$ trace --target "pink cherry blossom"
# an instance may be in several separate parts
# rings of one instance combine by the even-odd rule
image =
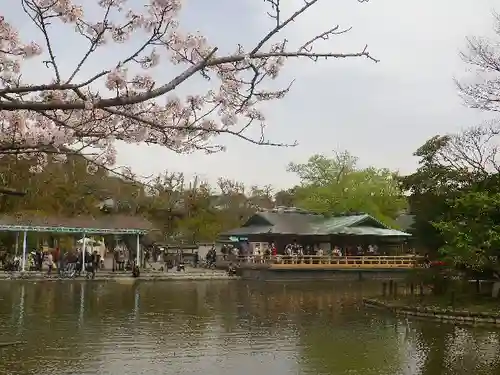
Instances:
[[[250,136],[248,130],[254,126],[264,129],[266,117],[260,110],[260,103],[283,98],[289,90],[288,86],[280,90],[265,90],[266,83],[277,78],[288,59],[297,58],[305,59],[365,57],[374,61],[366,48],[350,53],[317,52],[313,47],[316,41],[340,33],[339,26],[298,43],[301,47],[293,49],[288,41],[269,43],[271,39],[275,41],[283,28],[321,0],[308,0],[303,7],[285,17],[277,1],[266,0],[274,25],[255,46],[234,46],[231,54],[221,55],[216,44],[200,34],[182,30],[179,21],[184,0],[22,0],[11,4],[27,14],[40,32],[30,40],[22,40],[14,24],[0,15],[0,156],[9,154],[38,161],[32,172],[41,171],[49,156],[89,150],[89,172],[95,170],[96,166],[112,166],[116,161],[116,142],[157,144],[177,152],[205,151],[210,153],[225,150],[224,146],[214,143],[215,136],[223,133],[232,135],[253,143],[279,146],[284,144]],[[51,41],[58,37],[52,28],[55,24],[81,37],[81,60],[71,69],[61,68]],[[102,61],[102,68],[84,77],[83,71],[91,57],[113,44],[129,44],[133,39],[141,45],[128,57],[119,61]],[[52,78],[42,85],[24,81],[23,64],[30,59],[51,70]],[[200,75],[211,85],[205,92],[179,97],[178,92],[187,80]],[[182,73],[172,76],[170,81],[159,81],[154,74],[160,69],[165,72],[179,71],[180,66]],[[95,18],[96,5],[101,11],[100,19]],[[56,156],[53,160],[64,161],[65,156]],[[87,17],[87,9],[92,8],[92,17]],[[177,65],[175,69],[169,69],[169,64]]]

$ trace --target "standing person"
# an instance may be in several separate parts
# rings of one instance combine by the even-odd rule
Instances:
[[[183,253],[182,249],[178,249],[177,251],[176,258],[176,266],[181,266],[179,265],[183,264]]]
[[[342,256],[342,254],[341,250],[338,246],[334,246],[334,248],[332,252],[332,255],[338,257]]]
[[[52,271],[54,263],[53,256],[51,252],[49,251],[47,256],[47,260],[48,270],[47,275],[49,275],[49,277],[52,273]]]
[[[365,255],[365,251],[362,245],[361,244],[356,247],[356,256],[363,256]]]
[[[429,268],[431,264],[431,262],[430,258],[429,253],[425,253],[423,261],[424,265],[424,267]]]
[[[303,262],[304,255],[304,251],[303,247],[299,244],[297,244],[297,247],[296,254],[298,262],[301,263]]]
[[[313,254],[313,250],[311,246],[311,245],[308,244],[307,246],[306,244],[305,255],[315,255]]]
[[[115,272],[117,269],[118,271],[118,249],[115,247],[112,251],[112,272]]]
[[[197,250],[196,250],[194,254],[193,260],[193,264],[194,268],[197,268],[199,263],[199,254]]]
[[[277,256],[277,249],[275,243],[273,243],[275,242],[271,243],[271,255],[273,258]]]
[[[58,247],[59,254],[57,260],[57,271],[60,276],[65,266],[64,262],[65,254],[63,250],[60,250]]]
[[[118,270],[120,271],[124,271],[125,255],[124,251],[121,247],[118,251]]]
[[[149,263],[151,269],[152,267],[150,260],[151,253],[149,248],[145,248],[144,251],[144,253],[142,259],[142,265],[141,265],[143,269],[146,269],[146,263]],[[136,250],[139,251],[141,250]]]
[[[266,261],[269,261],[271,258],[271,249],[268,247],[266,247],[264,254],[265,254],[264,256]]]
[[[36,264],[36,270],[38,271],[42,271],[43,260],[44,258],[43,247],[42,247],[36,251],[35,255],[36,259],[35,258]]]

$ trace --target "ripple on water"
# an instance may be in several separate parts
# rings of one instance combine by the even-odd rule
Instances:
[[[52,375],[56,374],[87,375],[151,375],[155,374],[218,375],[300,374],[307,375],[417,375],[421,374],[442,375],[496,375],[500,373],[498,354],[500,350],[500,337],[497,332],[398,319],[363,308],[359,302],[362,292],[357,286],[326,283],[257,284],[233,283],[142,283],[137,287],[106,284],[69,285],[64,283],[51,285],[25,284],[23,291],[25,298],[21,302],[19,284],[0,290],[0,341],[27,340],[27,344],[19,348],[9,348],[1,350],[0,374],[19,375]]]

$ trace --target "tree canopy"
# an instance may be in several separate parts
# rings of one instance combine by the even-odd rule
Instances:
[[[363,168],[358,167],[358,159],[347,152],[336,153],[332,158],[321,155],[314,155],[305,163],[300,164],[290,163],[288,170],[297,174],[301,182],[299,186],[294,189],[295,204],[306,209],[325,214],[352,212],[365,212],[388,224],[394,225],[394,220],[406,207],[406,200],[402,193],[395,173],[385,169],[378,169],[373,167]]]
[[[498,217],[490,205],[495,205],[498,199],[498,181],[500,170],[498,140],[500,129],[498,120],[493,120],[454,134],[438,135],[431,138],[413,154],[419,158],[419,166],[416,172],[401,179],[402,188],[410,193],[409,198],[410,211],[415,217],[413,233],[423,247],[432,252],[439,251],[458,263],[466,263],[474,267],[489,263],[496,258],[495,250],[498,233]],[[473,108],[494,112],[498,111],[500,68],[498,62],[498,43],[500,18],[495,14],[496,38],[471,37],[467,38],[467,50],[459,55],[475,74],[456,81],[465,104]]]
[[[427,250],[437,252],[445,256],[457,264],[479,270],[500,270],[498,266],[498,251],[500,243],[500,215],[495,211],[500,199],[497,139],[497,128],[484,126],[469,129],[456,134],[432,137],[414,154],[420,158],[419,167],[415,173],[402,179],[403,188],[410,192],[409,200],[411,212],[415,215],[414,234]]]
[[[0,212],[39,214],[52,216],[103,215],[114,213],[143,216],[150,220],[161,233],[157,240],[175,242],[181,241],[192,242],[214,241],[220,232],[239,226],[258,210],[273,208],[277,206],[295,206],[327,214],[361,211],[366,212],[389,224],[405,206],[405,201],[392,173],[388,170],[356,167],[357,159],[345,152],[332,158],[315,154],[306,164],[292,164],[289,168],[299,174],[303,183],[285,190],[276,191],[270,186],[246,186],[239,182],[221,178],[213,185],[199,178],[187,180],[182,173],[165,172],[143,183],[114,174],[102,167],[91,173],[87,172],[85,156],[71,155],[66,163],[54,162],[49,158],[45,168],[33,175],[29,170],[37,163],[30,159],[21,160],[15,157],[0,158],[0,175],[3,183],[19,190],[27,190],[26,196],[21,199],[9,196],[0,196]]]

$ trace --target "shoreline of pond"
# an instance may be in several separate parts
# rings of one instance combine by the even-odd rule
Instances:
[[[225,272],[220,272],[216,271],[210,272],[202,272],[198,273],[194,272],[144,272],[138,277],[134,278],[130,272],[98,272],[94,278],[88,278],[84,276],[72,277],[62,277],[56,274],[48,275],[44,273],[29,271],[22,273],[0,273],[0,282],[25,281],[50,282],[84,281],[128,283],[132,283],[136,281],[188,281],[233,280],[238,280],[239,276],[230,276]]]
[[[420,300],[413,298],[409,300],[402,299],[398,300],[391,299],[369,298],[363,298],[363,304],[368,307],[388,311],[396,315],[437,321],[460,325],[492,325],[500,328],[500,310],[496,311],[488,310],[487,306],[471,304],[468,306],[455,307],[447,306],[437,306],[430,301]],[[419,305],[415,305],[418,300]]]

